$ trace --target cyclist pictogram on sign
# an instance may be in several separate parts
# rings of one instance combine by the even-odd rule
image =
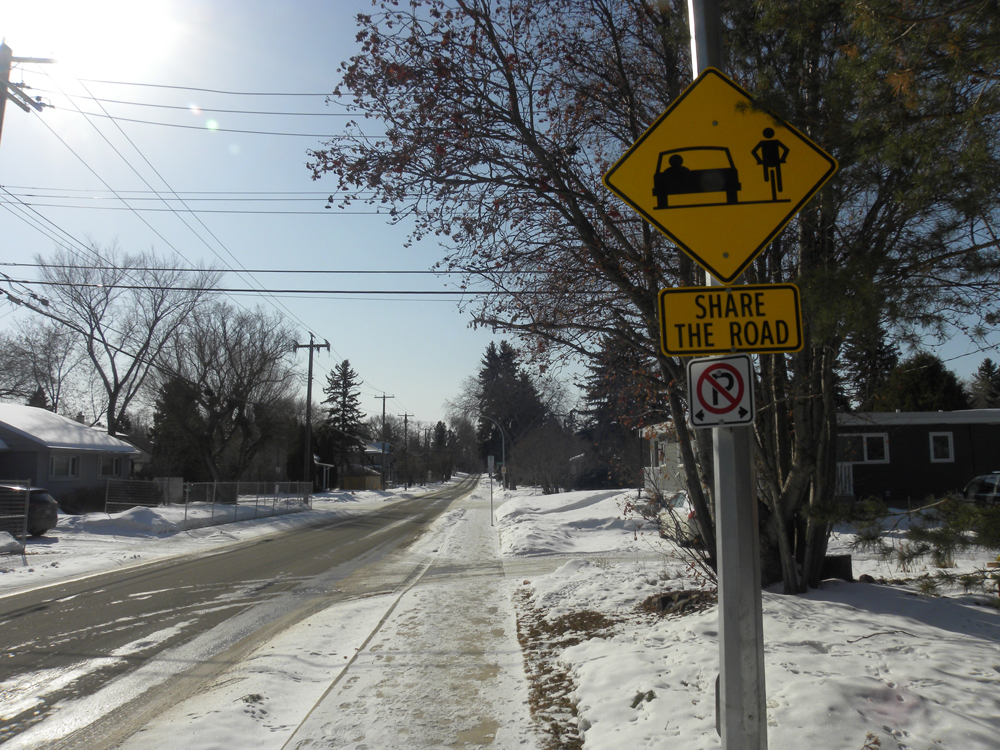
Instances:
[[[749,355],[736,355],[729,357],[691,360],[688,365],[688,376],[690,419],[692,427],[716,427],[724,425],[740,425],[752,423],[755,416],[752,377],[752,365]]]

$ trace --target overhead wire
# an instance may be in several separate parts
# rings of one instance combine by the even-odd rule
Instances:
[[[116,123],[119,131],[146,164],[174,196],[187,208],[186,204],[173,190],[167,181],[120,126]],[[208,241],[203,238],[177,211],[164,200],[165,204],[172,210],[186,227],[221,261],[228,266],[229,264],[222,259]],[[242,264],[228,248],[208,226],[195,215],[198,222],[219,245],[233,260],[236,264],[242,268]],[[276,303],[291,316],[290,317],[308,330],[309,327],[286,306],[280,301]],[[129,165],[147,187],[155,191],[152,185],[130,164]],[[263,288],[263,287],[250,273],[249,278]],[[90,94],[89,89],[81,82],[85,90]],[[188,260],[189,265],[194,265]],[[120,153],[115,149],[116,153]]]
[[[134,214],[161,239],[180,257],[187,262],[192,265],[191,261],[187,258],[168,240],[160,233],[139,216],[135,207],[129,205],[124,196],[116,191],[106,182],[82,158],[69,144],[56,133],[53,128],[43,121],[43,123],[57,139],[81,161],[88,170],[104,184],[107,189],[119,200],[125,204],[126,210],[130,210]],[[165,203],[169,207],[166,209],[154,209],[161,211],[170,211],[176,214],[189,229],[219,258],[218,254],[204,238],[180,216],[181,211],[171,206],[166,198],[149,183],[129,161],[107,138],[104,133],[91,122],[90,123],[112,149],[147,186],[154,195]],[[270,295],[267,289],[256,279],[251,279],[261,288],[258,290],[247,290],[257,294],[262,294],[269,295],[273,302],[282,307],[289,316],[309,331],[310,327],[289,309],[274,295]],[[143,159],[146,163],[157,175],[169,189],[169,185],[166,181],[149,161],[142,152],[128,136],[116,121],[115,124],[119,131],[126,139],[133,148]],[[242,266],[225,245],[213,232],[198,219],[199,222],[229,255],[236,261],[238,265]],[[76,242],[83,248],[85,252],[95,255],[98,259],[103,260],[95,248],[88,247],[77,240]],[[174,193],[175,199],[183,204],[187,210],[184,212],[191,213],[197,220],[196,211],[187,207],[182,198],[176,193]],[[34,207],[18,198],[17,202],[28,208],[36,214],[43,216]],[[78,112],[84,115],[88,122],[91,116],[97,116],[92,113],[89,115],[81,110],[77,107]],[[231,267],[223,261],[228,270],[239,275],[240,271]],[[33,224],[29,221],[28,223],[41,231],[37,223]],[[56,239],[50,234],[43,231],[51,239]],[[20,205],[18,207],[23,213],[25,209]],[[288,213],[305,213],[303,212],[285,212]],[[75,255],[79,256],[79,254],[73,251]],[[91,208],[97,208],[94,206],[88,206]],[[52,221],[48,222],[56,226]],[[14,196],[7,191],[6,192],[10,195]],[[7,210],[12,210],[6,206]],[[248,212],[238,212],[242,214]],[[314,212],[322,214],[324,212]],[[110,119],[115,120],[112,116]],[[371,212],[362,212],[365,213],[373,213]],[[339,353],[336,354],[339,358]]]

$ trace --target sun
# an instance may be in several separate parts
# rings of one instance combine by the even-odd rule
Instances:
[[[133,79],[145,75],[176,52],[184,27],[175,15],[172,0],[91,0],[87,3],[76,0],[30,0],[26,2],[9,2],[0,15],[0,32],[16,57],[54,57],[62,72],[77,77],[109,77]]]

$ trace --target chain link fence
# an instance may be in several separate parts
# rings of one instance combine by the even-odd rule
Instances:
[[[0,486],[0,532],[5,532],[19,542],[23,548],[27,537],[27,526],[28,504],[30,481],[26,480],[4,480],[3,486]]]
[[[155,507],[167,504],[168,500],[165,490],[165,483],[159,480],[141,480],[108,478],[106,494],[105,513],[111,513],[120,512],[137,506],[150,507]]]
[[[120,512],[137,506],[174,508],[179,512],[169,520],[182,530],[307,510],[311,508],[311,484],[307,482],[209,482],[184,484],[182,493],[168,480],[112,480],[108,482],[106,513]]]

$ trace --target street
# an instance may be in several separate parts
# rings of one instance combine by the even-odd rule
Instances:
[[[46,746],[94,748],[116,744],[166,707],[187,696],[259,644],[339,600],[394,590],[422,571],[417,563],[378,565],[390,552],[406,547],[455,500],[468,493],[476,483],[477,478],[390,505],[371,514],[266,537],[193,556],[148,564],[49,586],[0,599],[0,622],[6,647],[0,679],[4,685],[4,713],[0,722],[0,742],[17,745],[16,737],[37,725],[53,726]],[[63,706],[97,693],[114,681],[119,688],[102,700],[63,718]]]

